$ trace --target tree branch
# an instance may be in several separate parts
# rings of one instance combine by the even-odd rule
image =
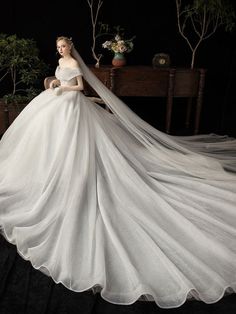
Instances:
[[[103,2],[102,0],[98,0],[98,1],[95,13],[94,12],[94,0],[87,0],[87,2],[90,8],[90,14],[92,26],[92,46],[91,48],[93,57],[96,61],[96,66],[99,67],[101,56],[102,58],[102,54],[97,55],[96,50],[96,40],[98,36],[97,37],[96,30],[99,13],[100,10],[103,4]]]

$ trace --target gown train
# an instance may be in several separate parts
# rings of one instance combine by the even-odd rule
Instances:
[[[43,91],[29,103],[4,134],[0,143],[0,221],[1,231],[8,241],[16,245],[20,255],[38,269],[77,293],[90,289],[100,292],[103,299],[116,304],[130,304],[142,297],[164,308],[178,307],[188,299],[194,298],[209,303],[217,302],[226,293],[236,292],[236,139],[214,134],[183,137],[167,135],[155,129],[136,115],[92,74],[76,51],[74,55],[80,63],[80,69],[56,68],[56,76],[64,84],[74,85],[76,76],[82,74],[110,107],[112,114],[94,103],[81,92],[65,92],[58,96],[51,89]]]

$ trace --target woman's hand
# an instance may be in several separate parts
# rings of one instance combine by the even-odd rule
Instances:
[[[59,86],[60,87],[55,87],[54,90],[55,95],[59,96],[60,95],[61,95],[63,91],[63,87]]]
[[[56,79],[55,79],[51,81],[49,86],[52,90],[53,89],[57,87],[60,86],[60,81]]]

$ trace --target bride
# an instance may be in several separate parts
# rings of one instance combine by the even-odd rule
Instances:
[[[57,79],[52,81],[49,89],[42,92],[31,101],[3,135],[0,144],[0,220],[1,232],[9,242],[15,244],[20,255],[31,262],[33,266],[73,291],[80,292],[90,289],[100,293],[105,300],[117,304],[130,304],[141,298],[152,301],[162,308],[172,308],[180,306],[188,299],[196,299],[208,303],[215,303],[227,293],[236,292],[236,140],[229,137],[212,134],[181,137],[168,135],[157,130],[144,121],[128,108],[123,102],[104,86],[88,68],[74,47],[71,39],[62,36],[56,39],[57,49],[61,57],[55,73]],[[105,110],[83,94],[83,79],[89,83],[110,109],[112,113]]]

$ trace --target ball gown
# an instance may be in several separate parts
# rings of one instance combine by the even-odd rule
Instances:
[[[62,68],[58,66],[55,73],[62,85],[75,85],[77,75],[82,75],[97,88],[99,94],[110,107],[111,112],[106,111],[79,91],[66,91],[58,96],[53,89],[44,90],[29,103],[4,134],[0,142],[0,224],[2,233],[8,241],[16,245],[19,254],[36,268],[73,291],[80,292],[90,289],[100,293],[105,300],[117,304],[130,304],[139,299],[154,301],[161,308],[173,308],[182,305],[186,300],[196,299],[208,303],[215,303],[226,294],[236,292],[236,139],[213,134],[180,137],[166,134],[155,129],[135,114],[90,73],[80,59],[80,68]]]

